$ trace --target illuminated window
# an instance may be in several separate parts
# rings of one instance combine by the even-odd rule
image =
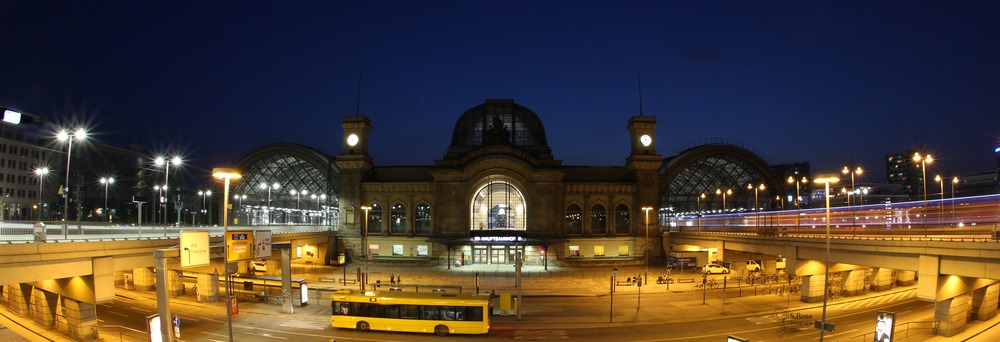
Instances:
[[[480,187],[473,198],[471,205],[471,229],[478,230],[526,230],[525,201],[520,190],[511,183],[504,181],[490,181]]]
[[[566,235],[582,235],[582,223],[581,225],[582,210],[580,206],[575,204],[570,204],[566,210],[565,223]]]
[[[392,206],[390,220],[390,234],[406,234],[406,206],[400,203],[397,203]]]
[[[603,205],[599,204],[594,204],[591,209],[591,234],[602,235],[607,233],[607,210]]]
[[[368,224],[368,233],[381,233],[382,229],[382,206],[378,203],[373,203],[369,211]]]
[[[417,255],[420,256],[428,256],[429,254],[429,250],[428,245],[417,245]]]
[[[630,251],[628,246],[626,245],[620,245],[618,248],[618,255],[621,256],[628,256],[630,255]]]
[[[578,245],[572,245],[570,246],[569,247],[569,256],[572,257],[581,257],[580,248]]]
[[[397,256],[402,256],[403,254],[403,245],[393,245],[392,250],[392,255]]]
[[[594,246],[594,256],[605,256],[605,246],[601,245],[602,246]]]
[[[378,256],[379,254],[379,245],[377,244],[369,244],[369,255],[374,256]]]
[[[415,221],[414,226],[415,234],[431,234],[431,207],[426,204],[420,204],[416,207],[415,216]]]

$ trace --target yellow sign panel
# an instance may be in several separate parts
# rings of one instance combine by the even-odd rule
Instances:
[[[230,261],[250,260],[254,255],[254,231],[228,231],[226,235],[226,240],[228,259]]]

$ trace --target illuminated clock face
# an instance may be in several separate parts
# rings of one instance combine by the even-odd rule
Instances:
[[[640,141],[643,146],[648,147],[652,143],[652,139],[649,135],[645,135],[645,134],[640,137]]]
[[[350,134],[347,138],[347,142],[349,146],[356,146],[359,140],[358,136],[355,134]]]

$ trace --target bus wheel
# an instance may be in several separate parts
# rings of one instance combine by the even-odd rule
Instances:
[[[441,336],[445,336],[449,335],[449,329],[447,326],[443,325],[437,325],[434,330],[436,335]]]
[[[364,321],[361,321],[357,323],[357,330],[366,332],[370,331],[370,325],[368,322]]]

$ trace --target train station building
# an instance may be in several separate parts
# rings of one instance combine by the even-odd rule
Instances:
[[[718,141],[682,149],[679,154],[665,158],[657,151],[657,117],[640,115],[621,120],[628,133],[630,150],[619,166],[565,166],[548,144],[542,116],[511,100],[487,100],[457,116],[449,146],[443,148],[443,157],[423,166],[378,166],[368,149],[370,133],[379,126],[366,116],[344,116],[341,154],[328,157],[309,147],[283,144],[263,147],[243,158],[238,166],[245,176],[233,193],[249,198],[235,217],[251,224],[331,224],[338,232],[338,251],[357,262],[367,255],[370,262],[396,264],[511,264],[519,252],[526,264],[543,265],[629,265],[668,255],[670,246],[662,238],[672,229],[679,229],[670,217],[682,214],[745,210],[755,205],[754,191],[746,189],[749,184],[762,184],[774,190],[768,198],[755,199],[761,207],[777,207],[787,185],[759,155],[741,146]],[[732,190],[728,198],[714,195],[717,189]]]

